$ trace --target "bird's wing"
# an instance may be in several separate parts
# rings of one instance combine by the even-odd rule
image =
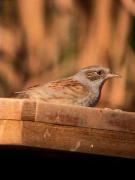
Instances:
[[[42,86],[40,86],[32,87],[21,92],[17,92],[19,93],[18,97],[22,98],[26,98],[42,100],[48,102],[52,103],[65,104],[71,104],[75,102],[73,101],[77,101],[77,100],[87,96],[88,94],[88,90],[85,86],[81,85],[78,81],[74,81],[72,78],[68,78],[68,79],[59,80],[50,82]]]
[[[47,89],[43,92],[49,92],[45,94],[45,99],[47,95],[49,97],[47,97],[51,103],[53,100],[54,102],[58,101],[58,103],[62,103],[60,102],[67,104],[71,104],[76,102],[77,104],[78,100],[80,100],[87,96],[89,92],[87,88],[87,87],[84,86],[77,81],[72,80],[72,78],[67,78],[69,79],[64,79],[59,81],[55,81],[47,84],[48,85],[44,88]]]
[[[86,96],[87,93],[88,95],[88,88],[85,86],[81,84],[77,81],[76,81],[71,78],[67,78],[69,79],[65,79],[57,81],[52,82],[47,85],[47,88],[52,90],[56,92],[58,92],[58,94],[76,96]]]

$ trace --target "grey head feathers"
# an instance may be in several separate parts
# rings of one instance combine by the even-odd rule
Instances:
[[[106,72],[107,73],[111,72],[110,71],[110,69],[108,68],[97,65],[92,65],[94,66],[89,66],[81,69],[80,71],[82,72],[89,71],[93,72],[97,72],[101,70]]]
[[[92,87],[90,86],[95,86],[95,88],[98,88],[98,86],[101,86],[107,78],[107,74],[111,71],[109,69],[101,66],[95,65],[97,66],[90,66],[83,68],[77,73],[73,76],[74,80],[76,80],[83,84]]]

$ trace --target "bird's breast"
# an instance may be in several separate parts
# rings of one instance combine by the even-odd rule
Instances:
[[[100,97],[100,92],[95,92],[97,93],[90,92],[88,96],[84,98],[82,104],[87,107],[91,107],[95,106],[98,102]]]

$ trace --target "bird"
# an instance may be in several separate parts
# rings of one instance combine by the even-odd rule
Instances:
[[[48,82],[42,85],[38,85],[33,87],[31,87],[23,91],[17,92],[17,98],[21,98],[33,100],[41,101],[54,104],[65,105],[75,105],[88,107],[92,107],[96,106],[99,101],[101,93],[102,88],[106,80],[113,78],[120,77],[120,75],[111,72],[109,68],[104,67],[97,65],[92,65],[94,66],[90,66],[80,69],[80,71],[69,77],[53,81]]]

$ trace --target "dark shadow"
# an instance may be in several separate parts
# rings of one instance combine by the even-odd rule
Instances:
[[[109,162],[131,162],[131,161],[133,162],[134,160],[126,158],[122,158],[106,156],[89,154],[72,152],[62,151],[51,150],[49,149],[36,148],[21,146],[12,146],[8,145],[10,146],[0,146],[0,162],[3,161],[11,161],[18,162],[16,161],[32,162],[36,162],[40,161],[44,162],[47,160],[57,160],[76,161],[80,161],[95,162],[99,163],[104,161]]]

